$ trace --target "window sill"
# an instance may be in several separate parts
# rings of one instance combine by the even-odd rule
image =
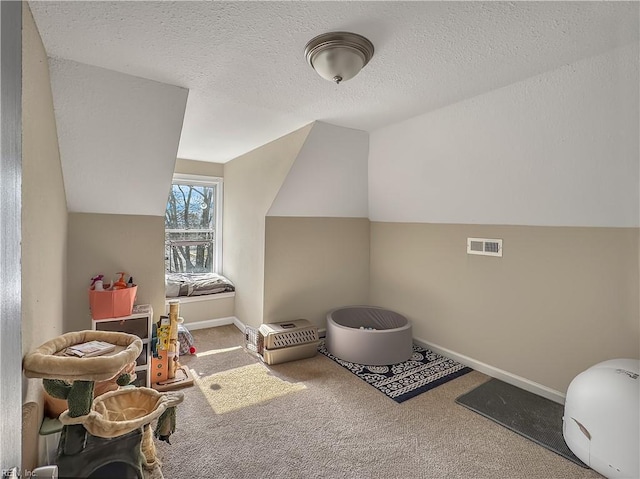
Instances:
[[[184,304],[188,303],[204,301],[212,301],[229,298],[235,297],[235,292],[228,292],[224,293],[218,293],[206,295],[194,296],[181,296],[177,297],[165,298],[165,305],[171,300],[179,300],[180,304]]]

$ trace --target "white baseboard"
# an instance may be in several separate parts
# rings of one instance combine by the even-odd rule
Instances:
[[[520,388],[551,400],[560,404],[564,404],[566,395],[560,392],[511,373],[442,347],[424,340],[414,337],[414,342],[418,345],[431,350],[436,353],[446,356],[472,368],[473,369]]]
[[[183,325],[189,330],[207,329],[208,328],[217,327],[227,325],[235,325],[241,332],[245,333],[245,326],[238,318],[234,316],[227,317],[200,321],[184,323]]]
[[[189,322],[182,324],[189,330],[194,330],[203,329],[221,326],[225,325],[236,324],[237,319],[234,315],[230,317],[227,317],[215,319],[206,320],[193,322]]]
[[[233,319],[233,323],[244,335],[245,331],[245,326],[238,318],[234,316]]]

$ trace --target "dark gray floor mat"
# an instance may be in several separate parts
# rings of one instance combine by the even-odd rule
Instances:
[[[457,398],[456,402],[498,423],[583,467],[589,468],[574,455],[565,443],[562,432],[562,418],[564,409],[562,405],[496,379],[492,379],[473,390]]]

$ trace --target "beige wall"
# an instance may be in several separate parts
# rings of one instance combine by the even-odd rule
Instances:
[[[265,217],[311,128],[311,124],[224,164],[224,180],[223,253],[223,274],[233,281],[236,287],[235,308],[235,316],[245,324],[258,325],[262,323],[263,311],[265,226]]]
[[[25,354],[42,343],[63,332],[64,305],[66,281],[67,225],[67,207],[58,144],[47,58],[42,42],[28,6],[23,3],[23,18],[22,51],[23,58],[22,137],[22,349]]]
[[[331,309],[345,305],[366,304],[368,299],[369,273],[369,220],[365,218],[326,218],[268,217],[266,224],[264,308],[264,322],[272,322],[304,318],[311,320],[321,328],[325,327],[326,313]]]
[[[564,393],[571,379],[580,372],[598,362],[613,358],[640,358],[639,331],[638,228],[616,228],[501,226],[386,223],[373,222],[371,226],[371,279],[370,300],[375,304],[393,309],[409,317],[414,323],[414,336]],[[504,257],[500,258],[466,255],[466,237],[503,238]]]
[[[177,158],[174,172],[181,174],[188,174],[204,176],[221,177],[223,176],[224,165],[219,163],[206,162],[193,160],[181,159]]]
[[[65,331],[91,329],[88,295],[87,290],[92,276],[99,273],[104,274],[107,281],[113,278],[118,271],[125,271],[132,275],[138,287],[136,304],[152,304],[155,321],[164,310],[164,218],[157,216],[142,216],[73,213],[69,214],[68,236],[68,256],[67,305],[65,317]]]

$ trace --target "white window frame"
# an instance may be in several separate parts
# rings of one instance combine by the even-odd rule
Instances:
[[[176,173],[173,175],[171,187],[175,184],[193,185],[202,186],[215,186],[215,223],[214,227],[215,231],[214,240],[215,245],[214,250],[214,273],[221,274],[223,270],[222,261],[223,256],[222,253],[222,230],[223,220],[222,216],[223,212],[223,177],[218,177]],[[165,239],[167,230],[165,228]],[[193,232],[198,230],[189,230]]]

